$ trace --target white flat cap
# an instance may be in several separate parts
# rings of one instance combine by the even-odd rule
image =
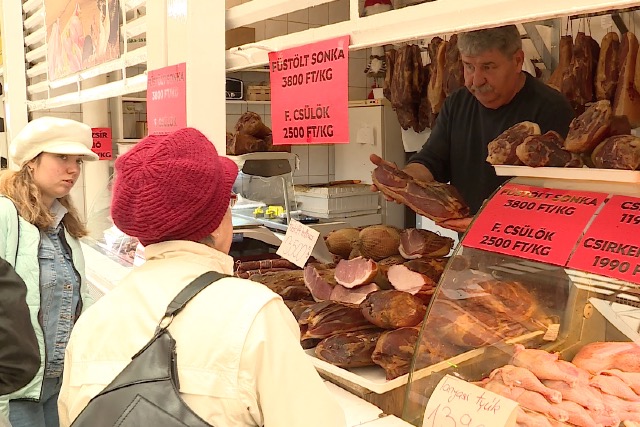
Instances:
[[[51,117],[41,117],[28,123],[10,143],[9,154],[10,159],[14,164],[14,169],[20,170],[28,162],[43,152],[58,154],[79,155],[85,160],[93,161],[98,160],[99,156],[92,152],[91,148],[93,144],[92,131],[88,125],[74,120]]]

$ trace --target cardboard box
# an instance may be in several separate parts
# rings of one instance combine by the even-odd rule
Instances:
[[[242,45],[255,42],[255,28],[249,27],[240,27],[233,29],[226,31],[226,45],[225,49],[227,50],[233,47],[241,46]]]
[[[246,98],[247,101],[271,101],[271,95],[270,86],[264,85],[251,85],[247,87]]]

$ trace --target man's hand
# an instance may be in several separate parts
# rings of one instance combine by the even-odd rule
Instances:
[[[466,218],[456,219],[450,219],[439,222],[436,222],[436,226],[437,225],[444,228],[450,229],[454,231],[461,232],[465,232],[469,226],[473,219],[471,216]]]
[[[376,167],[382,165],[387,165],[394,168],[395,169],[397,169],[397,165],[394,163],[389,162],[383,159],[377,155],[375,154],[371,154],[370,156],[370,160]],[[378,192],[379,190],[375,184],[371,184],[370,188],[372,192]],[[384,197],[387,201],[392,201],[394,200],[390,197],[382,193]]]

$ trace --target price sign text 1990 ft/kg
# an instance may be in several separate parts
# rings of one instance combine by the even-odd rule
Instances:
[[[613,196],[606,204],[594,220],[579,243],[568,264],[569,267],[640,284],[640,199],[627,196]]]

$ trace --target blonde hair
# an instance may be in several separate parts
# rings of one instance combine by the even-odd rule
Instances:
[[[8,170],[0,174],[0,193],[12,200],[15,205],[20,216],[41,230],[45,230],[53,226],[54,221],[54,217],[51,213],[49,207],[43,203],[40,190],[35,184],[29,167],[25,164],[19,171],[12,171]],[[81,220],[76,209],[73,205],[68,195],[57,200],[69,211],[64,216],[62,221],[68,233],[77,238],[88,235],[87,229]]]

